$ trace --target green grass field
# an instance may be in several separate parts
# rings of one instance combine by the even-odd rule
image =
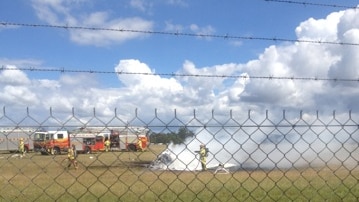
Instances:
[[[80,168],[76,171],[72,166],[69,170],[65,169],[67,164],[66,155],[50,156],[45,156],[32,152],[22,159],[11,157],[15,154],[0,154],[0,201],[111,201],[226,201],[354,201],[359,201],[359,170],[348,170],[342,167],[332,168],[310,168],[299,170],[290,170],[282,171],[278,170],[268,171],[259,170],[253,171],[239,171],[228,174],[215,174],[211,171],[203,172],[173,171],[164,171],[152,170],[144,166],[156,158],[159,153],[164,150],[165,146],[152,145],[147,152],[116,152],[85,154],[80,154],[78,158]]]

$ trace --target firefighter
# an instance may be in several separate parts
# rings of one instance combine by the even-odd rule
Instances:
[[[142,142],[141,138],[138,138],[137,147],[137,151],[141,151],[142,152],[143,151]]]
[[[54,143],[52,139],[50,142],[50,149],[49,147],[48,152],[52,155],[54,155]]]
[[[109,139],[107,138],[105,142],[104,143],[105,147],[105,151],[107,152],[111,149],[110,148],[111,143]]]
[[[200,160],[202,168],[202,171],[206,171],[207,170],[206,163],[206,157],[208,156],[207,154],[207,150],[204,144],[201,144],[200,146],[200,150],[199,152],[200,156]]]
[[[19,141],[19,149],[20,157],[21,159],[24,155],[25,157],[25,147],[23,138],[20,138]]]
[[[72,148],[74,153],[75,161],[77,158],[77,152],[75,144],[72,144]],[[77,164],[77,161],[76,162]]]
[[[69,163],[67,167],[68,168],[70,168],[71,165],[75,165],[74,166],[77,171],[78,168],[76,158],[76,151],[75,146],[73,143],[72,148],[71,146],[68,150],[68,157]]]
[[[54,155],[54,148],[52,146],[50,149],[50,154],[53,155]]]

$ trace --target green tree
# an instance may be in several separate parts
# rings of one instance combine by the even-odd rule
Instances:
[[[189,137],[193,137],[194,135],[195,134],[186,127],[182,127],[180,128],[179,129],[177,135],[179,139],[180,139],[182,143]]]
[[[171,142],[174,144],[182,144],[187,138],[195,136],[194,135],[194,133],[186,127],[180,127],[177,132],[163,133],[152,133],[150,139],[152,143],[160,143],[167,144]]]

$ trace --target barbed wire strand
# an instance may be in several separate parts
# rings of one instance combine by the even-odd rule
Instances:
[[[267,76],[259,76],[251,75],[253,76],[245,75],[229,75],[207,74],[193,74],[171,73],[162,73],[142,72],[138,72],[116,71],[111,71],[89,70],[82,70],[70,69],[60,68],[56,69],[54,68],[50,69],[36,68],[32,67],[24,68],[10,68],[5,66],[7,65],[1,65],[0,71],[4,71],[8,70],[13,71],[27,71],[48,72],[71,73],[79,73],[102,74],[107,74],[128,75],[132,75],[155,76],[159,76],[182,77],[194,77],[215,78],[219,78],[242,79],[256,79],[279,80],[295,80],[318,81],[323,81],[346,82],[359,82],[359,78],[334,78],[312,77],[306,77],[284,76],[275,76],[271,75]]]
[[[359,43],[349,42],[326,41],[318,40],[294,39],[281,38],[271,37],[244,36],[240,36],[225,34],[226,35],[214,34],[201,34],[181,32],[158,31],[129,29],[117,28],[92,27],[78,26],[61,25],[39,24],[25,23],[7,22],[0,22],[0,25],[5,26],[31,27],[36,28],[52,28],[70,30],[68,29],[79,30],[102,31],[125,32],[133,33],[150,34],[166,35],[177,36],[198,37],[205,38],[221,38],[226,39],[249,40],[257,40],[266,41],[283,42],[302,43],[323,44],[336,45],[355,46],[359,46]]]
[[[307,2],[300,1],[284,0],[265,0],[263,1],[269,2],[286,3],[293,4],[297,4],[307,6],[312,6],[329,7],[337,8],[354,9],[359,9],[359,7],[357,6],[349,6],[334,4],[317,3]]]

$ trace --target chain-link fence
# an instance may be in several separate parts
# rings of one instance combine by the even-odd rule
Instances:
[[[200,115],[196,112],[182,116],[175,112],[161,116],[156,112],[142,117],[137,111],[130,117],[119,116],[116,111],[112,117],[97,116],[95,112],[90,116],[81,116],[74,112],[64,115],[55,116],[52,111],[42,118],[28,112],[24,115],[9,115],[4,111],[0,118],[1,137],[0,144],[1,153],[0,158],[0,201],[7,201],[238,201],[359,201],[358,143],[359,139],[357,115],[350,112],[341,114],[297,113],[282,112],[271,115],[267,112],[261,114],[253,112],[237,114],[236,113]]]

